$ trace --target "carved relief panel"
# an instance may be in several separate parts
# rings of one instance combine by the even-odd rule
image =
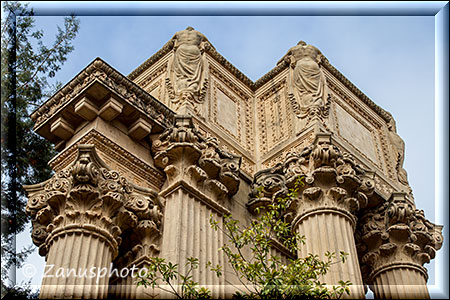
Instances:
[[[258,135],[260,146],[260,153],[264,155],[277,146],[280,142],[285,141],[290,138],[294,130],[293,120],[292,119],[293,115],[288,98],[287,91],[286,79],[283,79],[272,87],[256,98],[256,106],[258,118],[259,135]]]
[[[370,115],[349,97],[332,93],[332,113],[333,129],[337,135],[343,139],[349,147],[357,152],[361,157],[365,159],[387,176],[392,176],[390,165],[389,151],[386,146],[386,141],[384,136],[382,123]]]
[[[252,116],[252,97],[241,89],[236,82],[230,80],[218,69],[211,65],[210,66],[211,96],[209,106],[209,121],[213,123],[242,147],[253,154],[254,148],[254,124]]]

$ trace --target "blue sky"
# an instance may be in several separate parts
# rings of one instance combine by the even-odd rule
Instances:
[[[302,40],[319,48],[334,66],[378,105],[391,113],[396,121],[398,134],[405,140],[406,150],[404,166],[415,197],[417,207],[425,210],[425,216],[432,222],[443,224],[442,214],[436,214],[435,180],[435,16],[212,16],[104,16],[107,2],[61,4],[36,2],[32,4],[37,13],[53,8],[57,11],[71,7],[84,7],[93,14],[102,16],[82,16],[79,33],[74,43],[75,49],[57,76],[58,80],[65,84],[94,59],[100,57],[123,74],[127,75],[157,51],[178,31],[190,26],[203,33],[224,57],[251,79],[255,81],[272,69],[288,49]],[[62,24],[62,16],[40,16],[36,18],[36,27],[44,29],[46,40],[51,41],[56,31],[56,24]],[[148,11],[155,15],[159,12],[151,3],[133,3],[128,5],[114,2],[123,8],[136,7],[135,14]],[[28,261],[36,264],[37,272],[32,283],[39,285],[43,271],[44,260],[35,253]],[[435,261],[425,266],[429,269],[429,284],[435,284]],[[31,241],[28,232],[19,236],[18,245],[29,245]],[[168,15],[175,12],[178,4],[164,6]],[[431,4],[421,3],[424,9],[432,6],[443,7],[441,2]],[[438,253],[437,260],[448,250],[442,248]],[[248,3],[249,11],[261,7]],[[206,3],[211,8],[227,5]],[[18,270],[18,281],[24,280],[23,274]],[[298,12],[303,7],[290,3]],[[361,10],[365,4],[357,4]],[[280,8],[279,4],[268,3]]]

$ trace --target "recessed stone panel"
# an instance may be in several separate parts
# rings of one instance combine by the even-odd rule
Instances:
[[[336,104],[336,117],[338,124],[338,129],[339,135],[345,139],[349,143],[375,163],[378,163],[376,151],[373,134],[369,128],[365,126],[358,120],[343,108]]]
[[[217,123],[229,131],[233,135],[237,136],[237,120],[238,116],[237,111],[237,104],[219,89],[217,89]]]

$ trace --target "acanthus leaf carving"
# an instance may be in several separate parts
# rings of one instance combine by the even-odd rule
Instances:
[[[177,115],[175,118],[175,123],[164,131],[153,143],[152,149],[154,154],[155,165],[163,170],[166,174],[169,185],[179,181],[185,181],[194,187],[205,193],[210,195],[214,200],[220,202],[226,197],[230,198],[238,191],[240,180],[239,175],[242,158],[233,154],[227,152],[219,148],[219,144],[217,138],[213,137],[204,137],[193,124],[192,117],[188,116]]]
[[[252,210],[259,204],[269,203],[279,196],[286,195],[289,188],[293,188],[298,178],[303,178],[303,185],[297,187],[298,198],[289,205],[286,215],[292,220],[317,209],[335,209],[347,214],[352,224],[355,225],[355,214],[369,203],[368,197],[374,192],[373,172],[365,171],[348,153],[342,153],[339,148],[332,144],[331,135],[327,133],[322,133],[317,135],[313,144],[306,147],[298,154],[293,152],[287,154],[284,163],[279,164],[272,168],[261,171],[256,174],[253,181],[248,207]],[[259,194],[261,199],[256,199]]]
[[[435,252],[440,249],[443,240],[442,233],[442,226],[435,225],[427,220],[425,218],[423,211],[415,209],[407,199],[407,194],[403,192],[396,192],[392,194],[390,201],[385,202],[363,214],[360,219],[359,231],[357,235],[357,241],[361,262],[366,265],[364,269],[368,271],[363,274],[366,282],[370,284],[373,280],[375,275],[384,268],[397,266],[401,268],[404,261],[417,266],[418,270],[425,272],[422,266],[435,257]],[[367,260],[366,258],[374,253],[378,253],[382,254],[379,259],[373,260]]]
[[[134,208],[137,206],[126,207],[126,203],[136,195],[142,193],[140,188],[131,184],[116,171],[109,169],[96,153],[93,145],[82,144],[78,146],[78,156],[72,165],[66,169],[58,172],[50,179],[43,183],[24,187],[30,197],[25,211],[32,217],[33,231],[33,241],[39,248],[39,253],[45,256],[52,242],[54,232],[78,231],[85,232],[90,230],[104,236],[109,242],[114,256],[118,254],[118,246],[121,242],[123,229],[134,227],[143,214]]]

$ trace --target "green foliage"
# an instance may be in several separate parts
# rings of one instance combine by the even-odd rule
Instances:
[[[5,286],[5,292],[4,290],[5,297],[2,297],[2,300],[17,299],[33,299],[37,300],[39,299],[39,295],[38,291],[33,291],[29,285],[28,283],[27,285],[23,286],[13,286],[11,287]]]
[[[230,241],[221,248],[242,284],[248,290],[238,292],[235,296],[239,298],[258,299],[280,299],[307,298],[340,298],[344,292],[348,294],[350,282],[340,281],[338,286],[329,289],[319,280],[325,275],[332,264],[344,262],[348,254],[340,251],[340,261],[335,260],[336,254],[332,252],[325,253],[326,260],[322,261],[317,255],[310,254],[293,259],[289,259],[287,264],[283,263],[280,257],[271,254],[272,245],[277,241],[282,244],[293,253],[296,253],[300,244],[305,243],[305,237],[293,232],[290,224],[284,221],[283,214],[289,203],[298,196],[299,187],[303,185],[303,178],[299,177],[294,188],[290,190],[285,198],[280,197],[270,204],[256,209],[258,216],[249,226],[245,227],[240,226],[239,221],[235,220],[230,216],[224,216],[224,228],[220,228],[211,215],[210,221],[211,227],[216,230],[222,230]]]
[[[283,198],[279,197],[271,204],[256,209],[258,216],[246,227],[241,226],[238,221],[229,216],[224,216],[224,228],[220,227],[218,222],[211,214],[210,221],[211,228],[222,231],[228,238],[228,242],[219,249],[224,252],[237,277],[246,290],[239,290],[234,294],[234,298],[253,299],[279,299],[320,298],[324,299],[339,298],[345,293],[350,295],[349,281],[340,281],[338,286],[327,287],[320,281],[327,272],[332,264],[345,262],[348,254],[342,251],[339,254],[339,260],[336,260],[336,253],[329,251],[325,253],[326,260],[321,260],[318,255],[310,254],[293,259],[288,259],[288,263],[283,263],[281,257],[272,254],[272,247],[275,242],[281,243],[294,254],[298,249],[299,244],[305,243],[305,237],[293,232],[291,225],[284,221],[283,213],[291,202],[298,196],[299,189],[303,184],[303,178],[299,177],[294,188],[290,190],[287,196]],[[179,274],[176,266],[160,258],[153,258],[148,272],[139,278],[138,285],[150,286],[153,288],[162,282],[171,287],[169,291],[178,298],[209,297],[211,293],[205,289],[201,290],[196,282],[192,280],[191,271],[198,267],[198,258],[188,258],[188,270],[186,275]],[[218,277],[222,276],[222,266],[218,265],[214,266],[209,262],[205,265]],[[171,284],[176,280],[181,279],[182,292],[180,294]]]
[[[210,291],[203,287],[199,287],[199,284],[192,279],[192,271],[199,268],[199,264],[198,259],[191,257],[187,258],[186,269],[187,269],[185,273],[179,272],[177,264],[173,264],[170,262],[166,262],[164,258],[153,257],[148,265],[140,271],[138,275],[137,286],[152,287],[154,289],[156,285],[162,290],[172,294],[179,299],[209,299],[211,295]],[[182,288],[179,289],[173,285],[177,285]],[[162,287],[167,285],[169,289]]]
[[[4,283],[9,269],[19,266],[33,249],[29,248],[16,253],[15,245],[15,235],[23,231],[28,221],[25,211],[26,199],[22,185],[38,183],[47,179],[51,176],[51,170],[46,163],[55,155],[52,145],[32,131],[33,123],[29,117],[30,113],[45,101],[60,86],[59,82],[52,86],[47,79],[54,77],[65,61],[69,53],[74,50],[72,42],[78,31],[80,21],[73,16],[64,18],[64,28],[59,27],[53,44],[49,47],[43,44],[44,31],[34,29],[33,11],[25,4],[18,2],[3,2],[3,13],[1,35],[1,155],[2,184],[1,193],[2,282]]]

